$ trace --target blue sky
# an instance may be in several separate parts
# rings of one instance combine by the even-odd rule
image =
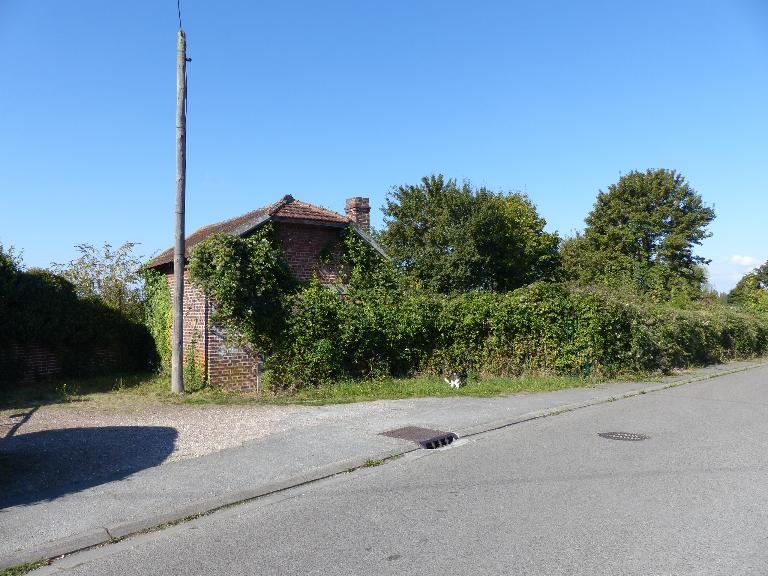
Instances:
[[[182,14],[189,41],[187,231],[268,204],[285,194],[342,211],[346,196],[370,196],[374,226],[383,223],[380,208],[391,186],[415,182],[433,172],[497,189],[526,191],[552,229],[566,235],[581,228],[597,194],[629,170],[661,167],[679,170],[718,215],[699,254],[712,259],[711,280],[725,291],[748,269],[768,259],[765,231],[768,193],[768,3],[761,0],[464,2],[443,0],[210,2],[182,0]],[[136,241],[147,256],[172,244],[175,183],[175,54],[177,22],[175,1],[0,0],[0,192],[0,242],[22,249],[28,266],[45,266],[75,257],[75,244]]]

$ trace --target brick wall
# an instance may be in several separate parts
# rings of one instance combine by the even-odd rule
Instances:
[[[59,375],[62,371],[61,363],[58,358],[50,349],[43,345],[35,343],[13,344],[4,352],[4,361],[15,364],[18,382],[23,383],[49,379]]]
[[[65,371],[68,351],[62,348],[52,349],[44,344],[33,342],[13,343],[0,350],[0,364],[13,373],[5,373],[0,376],[0,381],[9,380],[23,384],[28,383],[47,380],[61,376]],[[103,345],[95,345],[90,348],[87,360],[80,362],[77,367],[79,374],[95,374],[118,369],[120,365],[119,350],[115,350],[113,346]]]
[[[236,346],[226,340],[220,329],[214,326],[209,331],[209,364],[208,375],[209,381],[212,385],[235,391],[256,391],[259,366],[257,360],[256,354],[248,348]]]
[[[280,223],[275,226],[284,248],[286,259],[294,275],[301,280],[310,280],[315,273],[321,282],[331,282],[337,279],[339,270],[338,261],[341,257],[343,246],[341,242],[341,230],[337,228],[288,223]],[[321,258],[324,252],[337,264],[321,264]]]
[[[183,362],[185,366],[190,359],[190,353],[194,344],[194,359],[197,369],[205,375],[207,367],[208,327],[208,301],[204,294],[189,282],[189,272],[185,270],[184,275],[184,308],[183,313],[184,317],[183,336]],[[174,276],[172,272],[165,276],[172,295],[174,287]]]
[[[259,366],[256,352],[244,347],[240,347],[228,342],[221,330],[212,324],[210,319],[215,303],[206,298],[204,294],[189,283],[189,273],[185,270],[184,316],[184,364],[188,361],[190,351],[194,341],[194,355],[197,367],[206,377],[211,386],[236,391],[256,390]],[[283,245],[287,262],[294,275],[301,280],[309,281],[315,273],[322,282],[332,282],[338,278],[339,262],[343,248],[339,228],[282,222],[275,225],[279,238]],[[166,276],[169,288],[173,292],[174,276],[170,272]],[[331,263],[323,264],[319,261],[324,253],[330,257]]]
[[[226,342],[221,330],[211,324],[210,320],[213,304],[202,292],[189,282],[189,273],[185,270],[183,343],[184,357],[183,362],[185,366],[190,359],[190,350],[194,350],[194,356],[196,367],[206,378],[211,386],[218,387],[229,390],[248,391],[256,388],[256,375],[257,365],[255,357],[248,350],[236,347]],[[172,293],[174,285],[174,275],[170,273],[165,276]]]

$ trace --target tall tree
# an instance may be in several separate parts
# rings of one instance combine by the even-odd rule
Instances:
[[[657,169],[644,172],[633,171],[621,177],[617,183],[609,186],[607,192],[600,191],[593,209],[586,219],[585,236],[591,245],[601,251],[616,252],[643,264],[666,263],[674,270],[684,275],[699,265],[709,263],[705,258],[693,254],[693,248],[712,234],[705,229],[715,217],[714,209],[704,205],[701,196],[685,182],[684,177],[673,170]]]
[[[592,211],[585,220],[587,226],[583,235],[566,242],[562,249],[567,271],[583,281],[609,284],[630,283],[640,292],[655,292],[663,295],[679,289],[698,291],[705,280],[703,265],[710,261],[694,253],[694,248],[711,235],[706,229],[715,216],[714,210],[704,205],[701,197],[685,180],[683,176],[672,170],[659,169],[643,172],[635,171],[623,176],[605,192],[600,191]]]
[[[395,263],[428,288],[443,292],[473,289],[508,290],[551,276],[558,265],[558,235],[544,232],[545,220],[537,214],[535,207],[525,195],[517,193],[494,193],[485,188],[473,189],[467,180],[460,184],[439,174],[422,178],[420,185],[404,185],[391,189],[384,210],[386,227],[380,238]]]

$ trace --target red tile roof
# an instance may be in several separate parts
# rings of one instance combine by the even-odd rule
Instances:
[[[353,223],[351,219],[336,212],[294,199],[291,195],[286,195],[276,203],[221,222],[204,226],[187,237],[185,245],[185,256],[189,258],[192,247],[214,234],[221,233],[241,235],[251,231],[256,227],[269,220],[276,219],[283,221],[300,221],[315,222],[319,224],[346,225]],[[161,253],[150,261],[146,267],[152,268],[172,263],[173,259],[174,248],[172,247]]]

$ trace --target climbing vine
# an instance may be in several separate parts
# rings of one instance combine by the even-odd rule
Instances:
[[[147,269],[143,271],[144,283],[144,299],[145,323],[154,340],[156,352],[159,359],[159,370],[164,373],[170,373],[171,355],[170,337],[172,325],[172,298],[165,276],[153,269]]]
[[[191,256],[189,268],[191,282],[214,300],[212,320],[234,341],[240,341],[266,353],[273,350],[283,331],[289,312],[289,297],[295,290],[297,283],[288,266],[271,225],[267,225],[245,238],[222,234],[213,235],[196,246]]]

